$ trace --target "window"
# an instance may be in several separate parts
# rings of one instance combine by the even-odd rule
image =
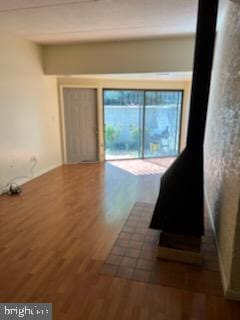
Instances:
[[[180,126],[183,92],[179,90],[175,91],[151,90],[104,90],[104,114],[105,136],[105,160],[122,159],[147,158],[160,157],[167,157],[176,156],[179,152],[180,130]]]

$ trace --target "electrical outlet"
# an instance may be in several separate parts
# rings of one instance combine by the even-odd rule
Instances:
[[[16,162],[14,158],[13,158],[10,163],[9,167],[12,169],[15,167]]]
[[[37,157],[34,155],[30,157],[30,162],[36,162],[37,161]]]

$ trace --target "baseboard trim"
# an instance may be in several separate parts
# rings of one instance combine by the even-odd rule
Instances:
[[[214,231],[215,240],[217,249],[218,259],[220,267],[220,272],[223,290],[224,292],[224,297],[227,299],[231,300],[235,300],[240,301],[240,292],[230,289],[229,286],[225,272],[221,253],[218,241],[216,234],[215,224],[214,223],[213,218],[206,193],[206,190],[205,192],[205,202],[207,211],[211,221],[212,227]]]
[[[62,166],[63,164],[64,163],[60,162],[56,164],[55,164],[37,172],[36,172],[32,178],[28,177],[30,178],[23,179],[25,180],[23,181],[18,182],[18,185],[22,186],[23,185],[43,175],[57,168],[58,167]],[[1,189],[0,191],[0,195],[4,193]]]
[[[215,224],[214,223],[209,204],[206,194],[205,192],[205,199],[207,210],[211,223],[214,233],[217,250],[219,264],[220,266],[220,271],[222,283],[224,293],[224,297],[226,293],[228,288],[227,281],[223,265],[222,257],[221,254],[218,241],[216,234]]]
[[[41,170],[37,172],[36,173],[33,178],[31,178],[27,181],[23,182],[22,185],[30,181],[32,181],[32,180],[41,176],[44,174],[45,174],[63,165],[63,163],[61,162],[58,163],[53,165],[48,167],[48,168]]]

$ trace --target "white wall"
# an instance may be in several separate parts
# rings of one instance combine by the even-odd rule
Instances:
[[[0,187],[7,183],[9,180],[17,176],[29,175],[31,164],[29,160],[31,156],[36,156],[38,160],[38,164],[35,170],[35,176],[54,167],[61,163],[61,151],[58,104],[56,78],[44,76],[42,68],[42,49],[33,43],[4,33],[0,33],[0,53],[1,57],[0,62],[0,163]],[[24,182],[26,179],[19,179],[18,183]]]
[[[56,78],[57,74],[101,73],[116,72],[185,71],[191,70],[194,41],[193,37],[152,40],[130,41],[106,43],[99,43],[59,46],[48,46],[43,48],[33,43],[11,35],[0,33],[1,38],[0,47],[1,56],[0,63],[0,168],[0,188],[16,176],[29,176],[31,167],[30,158],[35,155],[39,161],[35,171],[35,176],[47,171],[62,163],[58,97]],[[94,81],[99,93],[98,99],[100,108],[102,103],[101,91],[103,86],[113,86],[147,88],[176,88],[185,90],[184,106],[187,106],[189,98],[189,82],[166,83],[150,81],[131,82],[125,81],[111,81],[99,82]],[[88,85],[93,83],[86,79],[81,81],[71,78],[71,82]],[[103,159],[103,138],[100,134],[100,159]],[[182,146],[185,142],[186,120],[183,124]],[[102,112],[99,108],[99,126],[101,129],[102,117]],[[183,118],[187,118],[187,108],[184,108]],[[69,80],[64,79],[61,83],[69,84]],[[15,181],[21,183],[27,179],[20,179]],[[43,68],[45,59],[45,71]]]
[[[182,37],[145,40],[138,40],[111,42],[105,42],[85,43],[70,45],[50,45],[44,46],[44,67],[46,74],[63,75],[122,73],[164,72],[192,71],[194,44],[195,40],[193,36],[189,37]]]

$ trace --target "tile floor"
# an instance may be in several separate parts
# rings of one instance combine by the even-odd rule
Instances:
[[[118,236],[101,270],[101,274],[110,275],[116,277],[125,278],[138,281],[164,285],[193,291],[197,290],[200,292],[209,293],[222,296],[222,291],[221,282],[214,237],[208,217],[205,218],[206,225],[205,228],[205,235],[202,240],[202,248],[204,255],[204,265],[200,267],[182,263],[178,263],[161,260],[156,258],[156,249],[160,231],[152,230],[148,228],[154,207],[152,204],[137,202],[133,208],[126,222]]]

